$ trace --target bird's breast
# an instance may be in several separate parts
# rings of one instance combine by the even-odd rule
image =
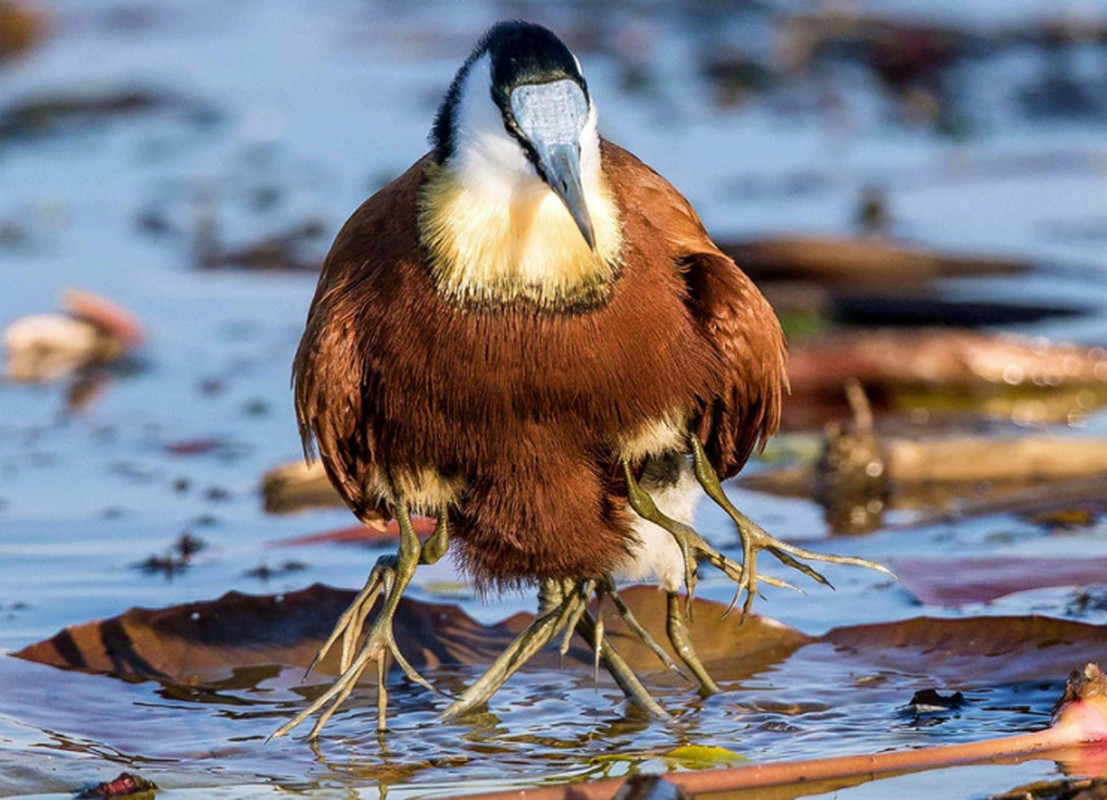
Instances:
[[[502,439],[519,438],[514,426],[533,423],[558,430],[561,440],[638,459],[646,455],[680,447],[689,421],[701,399],[709,395],[714,363],[709,346],[697,331],[684,306],[679,275],[666,263],[628,261],[605,302],[570,312],[544,308],[524,301],[474,306],[457,304],[435,292],[425,276],[404,294],[421,294],[420,312],[389,317],[398,326],[388,337],[386,352],[376,346],[373,351],[394,369],[381,384],[386,436],[418,424],[424,429],[404,434],[405,441],[440,443],[438,460],[450,462],[449,451],[469,449],[484,454],[503,446]],[[458,461],[472,462],[468,455],[459,454]]]
[[[437,292],[461,305],[508,304],[521,301],[552,309],[584,305],[603,299],[620,267],[622,239],[618,209],[599,175],[584,183],[587,207],[593,221],[596,249],[590,249],[565,206],[541,181],[510,191],[468,184],[445,168],[431,164],[420,194],[418,216],[419,236]]]

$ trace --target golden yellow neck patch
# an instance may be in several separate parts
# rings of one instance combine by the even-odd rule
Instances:
[[[429,254],[431,274],[440,293],[460,302],[510,302],[524,299],[545,307],[565,307],[604,298],[619,268],[622,245],[621,226],[615,202],[601,179],[585,181],[584,191],[595,234],[596,250],[593,254],[561,201],[550,191],[530,191],[513,195],[509,201],[472,189],[441,165],[429,165],[419,201],[419,239]]]

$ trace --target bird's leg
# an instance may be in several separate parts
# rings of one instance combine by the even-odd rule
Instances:
[[[756,558],[759,551],[766,550],[782,563],[803,573],[817,582],[830,586],[829,581],[817,571],[799,559],[860,566],[890,575],[890,571],[878,564],[861,558],[822,554],[792,545],[773,537],[736,508],[726,496],[718,476],[711,464],[698,437],[693,434],[688,437],[693,457],[694,468],[697,479],[709,497],[729,515],[738,528],[743,550],[743,565],[740,575],[736,577],[727,571],[738,585],[731,607],[735,606],[744,590],[746,595],[742,613],[746,614],[752,604],[758,581]],[[764,583],[771,583],[767,578],[760,578]]]
[[[678,544],[684,557],[686,594],[686,613],[691,619],[697,571],[696,565],[697,559],[703,559],[722,571],[737,582],[741,582],[744,571],[742,566],[728,558],[710,545],[690,526],[669,517],[659,510],[650,494],[640,486],[634,476],[629,464],[624,458],[620,460],[627,486],[629,503],[636,513],[670,533]],[[767,577],[762,580],[769,585],[795,589],[790,583]]]
[[[669,639],[677,655],[699,682],[702,695],[718,694],[721,690],[706,669],[696,653],[684,621],[684,614],[678,593],[671,591],[667,593],[667,631]]]
[[[432,534],[422,545],[419,560],[419,564],[434,564],[446,553],[448,546],[448,512],[443,508],[436,521],[436,525]]]
[[[622,690],[629,701],[648,712],[651,716],[667,721],[672,719],[671,715],[667,712],[653,699],[629,666],[605,637],[601,625],[586,610],[576,624],[575,630],[598,654],[601,662]]]
[[[631,610],[619,594],[612,579],[607,576],[605,587],[606,594],[611,598],[613,604],[630,631],[636,635],[657,657],[666,667],[675,673],[687,679],[686,675],[676,663],[639,622]]]
[[[496,659],[481,677],[464,691],[441,715],[441,719],[453,719],[480,707],[522,666],[537,652],[554,638],[569,622],[579,609],[587,604],[588,596],[579,591],[578,587],[564,581],[544,580],[539,584],[539,611],[534,620]]]
[[[539,596],[539,611],[535,619],[500,655],[479,679],[454,700],[440,717],[445,720],[454,719],[483,706],[500,687],[539,650],[553,640],[564,629],[578,633],[598,655],[599,660],[613,677],[630,701],[657,718],[670,719],[670,715],[651,697],[630,668],[606,638],[602,626],[586,609],[596,583],[593,579],[576,582],[547,580],[540,583]]]
[[[339,637],[343,636],[343,652],[340,665],[342,672],[334,684],[320,697],[273,733],[273,738],[284,735],[328,704],[309,734],[309,738],[314,739],[331,716],[351,693],[357,681],[370,664],[376,664],[378,676],[378,730],[384,730],[387,698],[385,659],[390,655],[400,666],[409,679],[432,691],[433,687],[415,671],[399,651],[394,638],[392,622],[400,600],[424,554],[413,527],[408,507],[401,501],[395,511],[400,530],[400,543],[397,556],[379,558],[365,587],[340,619],[334,630],[313,662],[313,667]],[[378,594],[384,594],[382,606],[356,654],[350,655],[353,646],[361,637],[361,630]],[[430,541],[437,539],[435,560],[445,550],[446,528],[444,511]]]

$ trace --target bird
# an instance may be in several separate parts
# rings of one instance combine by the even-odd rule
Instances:
[[[589,605],[594,597],[611,597],[618,611],[666,665],[696,681],[704,695],[719,690],[692,648],[687,628],[699,562],[710,563],[734,580],[746,612],[761,583],[792,585],[756,572],[756,556],[761,550],[823,583],[810,559],[883,568],[860,559],[810,552],[771,536],[729,502],[722,486],[777,429],[787,385],[785,336],[767,299],[712,241],[691,205],[670,183],[627,151],[599,136],[596,107],[578,59],[555,33],[535,23],[515,20],[496,23],[481,37],[448,86],[430,131],[430,152],[360,206],[340,230],[324,263],[293,365],[294,402],[306,455],[317,456],[348,507],[365,525],[399,524],[398,553],[382,558],[313,661],[340,646],[340,676],[331,687],[273,734],[283,735],[317,712],[313,739],[371,666],[377,671],[378,728],[387,729],[387,663],[393,659],[409,679],[434,692],[397,647],[391,619],[419,564],[436,562],[450,549],[458,566],[484,591],[537,586],[539,606],[534,622],[441,715],[450,720],[485,706],[494,692],[536,651],[563,634],[563,653],[574,633],[583,637],[632,702],[658,717],[669,717],[615,650]],[[676,660],[648,635],[619,597],[616,578],[653,579],[669,594],[667,631]],[[705,493],[732,517],[743,543],[741,564],[718,551],[691,526],[695,504]],[[421,544],[412,524],[413,514],[435,518],[434,533]]]

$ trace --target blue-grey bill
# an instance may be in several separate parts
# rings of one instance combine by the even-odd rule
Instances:
[[[511,110],[519,129],[534,148],[542,178],[565,205],[590,249],[595,249],[594,230],[585,200],[580,173],[580,136],[587,122],[589,111],[588,100],[580,86],[567,78],[553,82],[521,85],[512,90],[510,97]]]
[[[595,250],[594,228],[587,207],[580,175],[580,164],[579,147],[572,145],[556,145],[550,148],[542,166],[549,186],[565,205],[590,249]]]

